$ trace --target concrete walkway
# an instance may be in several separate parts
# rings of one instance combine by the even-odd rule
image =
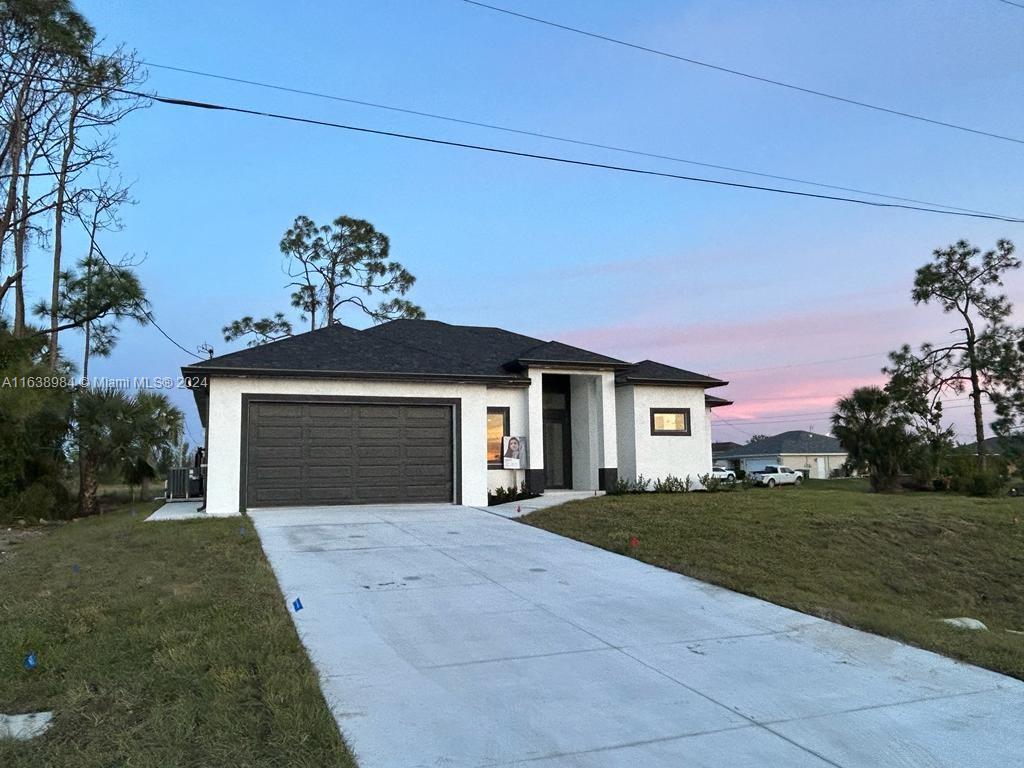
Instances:
[[[209,517],[206,513],[198,510],[203,503],[202,499],[193,501],[182,501],[165,503],[144,520],[145,522],[156,521],[178,520]]]
[[[535,511],[563,504],[570,501],[590,498],[600,495],[604,495],[604,491],[547,490],[544,494],[533,498],[486,507],[478,507],[477,509],[511,519],[521,517]]]
[[[537,768],[825,768],[960,768],[1020,765],[1024,749],[1024,683],[721,589],[471,508],[448,506],[381,506],[259,511],[251,515],[289,605],[298,596],[305,608],[291,615],[320,675],[327,701],[362,768],[533,766]]]

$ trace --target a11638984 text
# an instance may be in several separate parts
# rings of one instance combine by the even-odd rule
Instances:
[[[162,376],[101,377],[79,378],[68,375],[55,374],[38,376],[11,376],[0,378],[0,389],[47,389],[51,388],[66,389],[81,387],[139,390],[165,390],[201,387],[206,385],[206,377]]]

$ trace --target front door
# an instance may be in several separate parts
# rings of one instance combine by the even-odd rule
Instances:
[[[546,374],[543,379],[543,424],[545,488],[568,489],[572,487],[571,420],[569,385],[569,376]]]

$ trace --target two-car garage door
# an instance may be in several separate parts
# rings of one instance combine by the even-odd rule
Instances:
[[[346,402],[281,402],[254,400],[247,403],[246,438],[244,448],[244,506],[253,507],[350,504],[448,502],[454,501],[454,458],[453,405],[445,404]]]

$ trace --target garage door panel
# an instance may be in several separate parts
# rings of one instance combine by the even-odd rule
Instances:
[[[275,480],[291,480],[295,482],[301,482],[303,478],[303,470],[301,466],[297,465],[293,466],[264,466],[259,469],[259,478],[262,481]]]
[[[249,405],[246,463],[246,502],[248,506],[273,506],[405,502],[451,502],[454,492],[453,407],[445,405],[258,402]]]
[[[448,457],[450,453],[450,446],[446,444],[440,444],[438,445],[426,445],[408,446],[405,451],[405,457],[408,459],[444,459]]]
[[[304,489],[302,501],[295,504],[310,505],[326,505],[359,503],[358,499],[349,491],[340,490],[336,488],[310,488]]]
[[[260,424],[256,430],[256,436],[259,441],[297,441],[302,439],[302,427],[293,425],[291,426],[269,426]]]
[[[280,449],[260,448],[254,448],[250,449],[250,459],[255,459],[260,467],[272,466],[278,464],[300,466],[303,461],[303,452],[301,446],[295,446]]]
[[[402,447],[392,444],[386,445],[361,445],[354,448],[356,454],[360,460],[369,461],[380,458],[387,459],[397,459],[402,457],[404,452]]]
[[[277,489],[268,488],[259,490],[255,505],[260,506],[287,505],[296,505],[302,503],[302,494],[300,488],[294,487],[293,488]]]
[[[351,441],[356,436],[355,431],[350,425],[346,426],[312,425],[306,429],[306,439],[324,444],[334,444]]]
[[[354,447],[350,445],[306,445],[305,448],[299,447],[300,455],[304,455],[305,460],[317,462],[331,462],[336,464],[339,460],[350,459],[354,454]]]
[[[306,469],[305,477],[311,482],[320,479],[352,481],[354,474],[351,467],[341,467],[329,466],[311,466]]]
[[[256,403],[252,404],[250,412],[255,414],[260,420],[269,419],[293,419],[301,417],[304,410],[307,406],[301,403],[291,404],[279,402],[273,403]]]
[[[360,424],[354,438],[360,444],[365,442],[378,443],[393,443],[398,441],[402,436],[402,431],[401,427],[397,425],[387,426],[377,426]]]

